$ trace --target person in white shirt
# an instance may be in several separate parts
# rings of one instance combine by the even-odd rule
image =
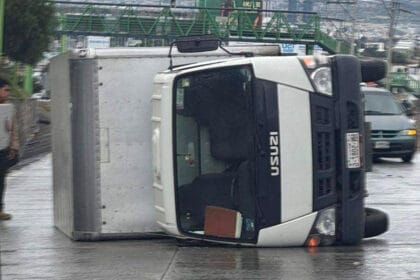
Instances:
[[[4,212],[4,205],[5,181],[6,175],[9,168],[17,163],[18,159],[18,155],[19,145],[16,120],[16,115],[14,114],[11,121],[6,120],[4,124],[0,124],[0,129],[4,129],[9,135],[10,139],[10,143],[8,147],[4,149],[0,150],[0,220],[10,220],[12,216],[9,214]],[[0,79],[0,104],[8,103],[10,91],[9,83],[6,80]]]

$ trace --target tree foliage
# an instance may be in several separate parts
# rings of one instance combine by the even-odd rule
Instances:
[[[40,61],[44,52],[48,50],[56,24],[55,19],[55,12],[54,5],[46,0],[6,0],[5,8],[4,49],[3,51],[5,55],[16,61],[28,64],[33,65]]]
[[[23,79],[21,76],[17,75],[17,68],[16,70],[17,65],[10,65],[9,63],[5,63],[3,58],[0,62],[0,79],[7,81],[9,83],[11,90],[11,97],[15,99],[25,99],[26,95],[26,94],[22,88]]]

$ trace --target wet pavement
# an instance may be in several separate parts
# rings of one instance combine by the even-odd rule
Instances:
[[[294,248],[243,248],[178,246],[176,240],[168,238],[164,239],[87,242],[73,242],[53,227],[51,154],[42,155],[31,159],[9,174],[6,201],[7,210],[14,215],[13,220],[0,222],[0,245],[1,279],[167,279],[331,279],[420,279],[420,153],[417,154],[412,164],[405,164],[397,160],[384,160],[374,164],[372,173],[367,173],[367,183],[369,195],[366,200],[367,206],[383,209],[391,216],[390,230],[381,236],[363,241],[361,245],[352,247]]]

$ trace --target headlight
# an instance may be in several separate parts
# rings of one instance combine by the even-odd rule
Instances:
[[[328,67],[322,67],[317,69],[311,74],[311,78],[318,92],[326,94],[332,95],[332,82],[331,69]]]
[[[332,207],[319,211],[317,217],[310,234],[307,239],[306,245],[310,247],[331,245],[335,242],[336,230],[336,211],[335,207]]]
[[[406,130],[403,130],[399,132],[399,135],[402,136],[415,136],[417,133],[416,129],[410,129]]]
[[[326,56],[304,56],[299,58],[303,66],[308,74],[314,85],[316,91],[323,94],[332,95],[332,78],[331,69],[329,66],[329,62],[330,58]]]
[[[331,208],[323,211],[319,213],[315,226],[315,227],[319,234],[330,236],[335,236],[335,219],[336,221],[335,214],[335,208]]]

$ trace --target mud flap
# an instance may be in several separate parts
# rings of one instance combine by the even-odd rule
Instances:
[[[337,177],[337,197],[338,201],[337,214],[337,242],[341,244],[356,244],[363,240],[365,227],[364,192],[365,179],[363,157],[364,147],[363,143],[364,127],[362,102],[362,98],[360,93],[361,73],[361,67],[357,57],[346,55],[336,55],[331,60],[334,104],[336,115],[335,119],[336,135],[336,151],[337,159],[336,163]]]

